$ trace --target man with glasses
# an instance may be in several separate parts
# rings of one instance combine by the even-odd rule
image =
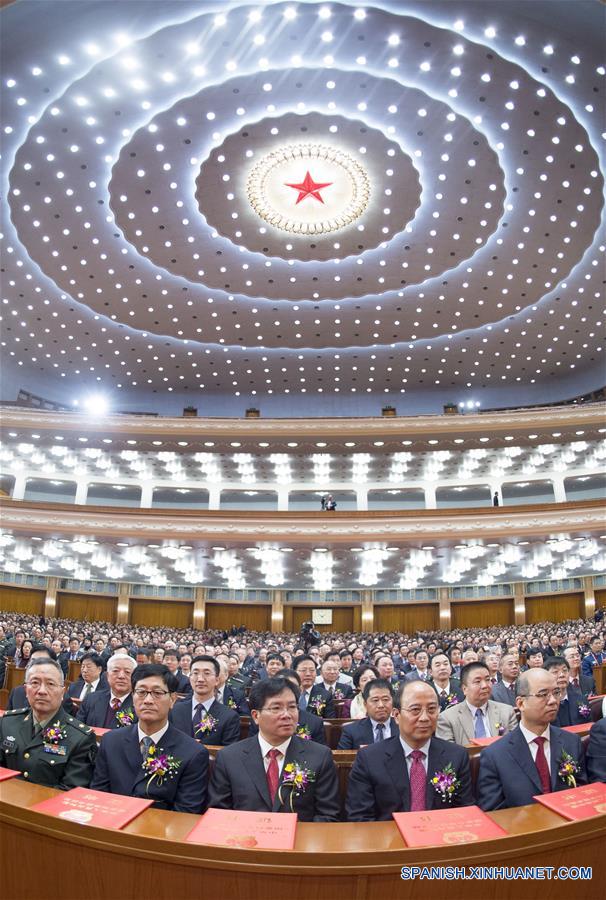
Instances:
[[[27,667],[25,685],[29,707],[6,712],[0,720],[0,766],[20,771],[24,780],[65,791],[75,787],[89,787],[97,748],[95,737],[91,729],[78,722],[62,708],[64,681],[63,671],[59,663],[47,657],[33,659]]]
[[[216,698],[220,677],[220,665],[216,658],[208,655],[199,655],[193,659],[190,672],[190,681],[193,692],[190,696],[176,703],[171,713],[170,718],[173,725],[187,735],[194,738],[202,744],[212,746],[224,746],[238,741],[240,737],[240,719],[237,711],[220,702]]]
[[[293,683],[282,677],[261,680],[253,686],[249,699],[252,717],[259,730],[257,735],[220,750],[212,773],[209,791],[209,805],[216,808],[268,812],[296,812],[300,821],[317,821],[330,822],[338,820],[340,808],[337,772],[330,749],[312,741],[306,741],[295,734],[299,713],[299,691]]]
[[[80,677],[68,687],[64,701],[64,706],[70,713],[73,708],[72,700],[83,702],[88,697],[96,691],[110,690],[103,668],[103,662],[100,656],[95,652],[91,651],[82,656]]]
[[[466,750],[454,743],[434,737],[439,713],[439,702],[433,687],[420,680],[402,682],[394,714],[399,730],[399,736],[360,749],[349,777],[346,807],[347,821],[370,821],[389,820],[394,812],[420,811],[468,806],[473,805],[469,760]]]
[[[130,726],[109,732],[101,740],[94,774],[90,787],[95,790],[153,800],[156,808],[199,814],[207,809],[208,751],[194,740],[180,731],[169,723],[169,712],[175,702],[177,682],[173,674],[163,664],[145,664],[137,667],[132,676],[134,705],[138,721]]]
[[[544,669],[531,669],[521,675],[518,682],[516,705],[521,714],[520,726],[481,752],[478,786],[479,805],[484,811],[521,806],[533,803],[535,795],[562,790],[587,783],[583,750],[579,736],[553,726],[559,710],[563,690],[558,687],[555,674]]]

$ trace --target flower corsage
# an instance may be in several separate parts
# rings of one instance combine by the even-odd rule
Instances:
[[[436,772],[430,781],[440,796],[443,803],[448,803],[452,802],[457,792],[461,787],[461,783],[451,763],[448,764],[445,768]]]
[[[134,713],[132,709],[120,709],[115,712],[115,717],[119,727],[124,727],[132,725],[134,721]]]
[[[325,701],[320,698],[315,698],[308,703],[308,709],[313,710],[316,715],[321,717],[325,711],[326,705]]]
[[[455,693],[451,693],[447,695],[445,702],[447,708],[451,708],[459,703],[459,699]]]
[[[43,730],[42,737],[44,743],[56,745],[67,738],[67,733],[58,720],[53,725],[49,725]]]
[[[291,812],[294,812],[293,803],[293,798],[302,795],[309,784],[315,780],[315,772],[307,768],[291,762],[284,766],[282,776],[282,780],[278,792],[278,796],[281,804],[284,804],[283,790],[289,787],[290,791],[289,803]]]
[[[194,727],[194,737],[197,738],[205,736],[211,733],[218,723],[217,719],[210,715],[208,715],[203,719]]]
[[[497,733],[497,736],[500,737],[504,735],[506,730],[504,724],[500,723],[502,722],[497,722],[494,727]]]
[[[578,703],[578,713],[581,718],[588,719],[591,715],[591,709],[587,703],[583,702]]]
[[[579,765],[570,754],[563,750],[559,759],[558,775],[561,780],[571,788],[576,788],[576,780],[575,776],[579,773]]]
[[[298,725],[295,733],[299,737],[305,740],[311,740],[311,733],[309,729],[306,725]]]
[[[155,778],[159,786],[163,785],[164,779],[173,778],[181,764],[181,761],[169,755],[164,753],[153,744],[148,751],[147,757],[143,760],[142,767],[145,772],[150,776],[147,782],[146,789],[147,793]]]
[[[232,695],[228,699],[227,704],[228,708],[235,710],[237,710],[237,704]]]

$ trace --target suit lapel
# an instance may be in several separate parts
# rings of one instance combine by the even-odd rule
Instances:
[[[465,743],[470,743],[474,737],[474,724],[472,715],[466,703],[462,702],[458,707],[459,719],[462,733]]]
[[[125,743],[125,757],[132,774],[133,782],[133,791],[138,784],[149,777],[142,767],[143,761],[138,734],[138,727],[136,723],[130,726],[127,726],[128,730]]]
[[[508,742],[508,750],[513,760],[523,771],[537,789],[537,793],[542,793],[541,783],[538,771],[527,742],[519,727],[506,738]]]
[[[400,740],[397,738],[385,746],[385,768],[394,785],[396,795],[403,798],[403,809],[410,809],[410,787],[406,761]]]
[[[426,809],[429,810],[433,809],[437,802],[438,796],[431,781],[437,771],[447,764],[449,760],[444,758],[443,751],[432,738],[430,744],[428,758],[426,786]]]
[[[563,753],[566,752],[560,732],[552,726],[550,726],[550,770],[552,791],[557,791],[561,786],[569,787],[559,779],[558,771],[562,760],[561,759]]]
[[[242,746],[242,751],[245,756],[245,766],[247,774],[262,799],[266,809],[272,809],[267,781],[267,777],[261,752],[261,748],[257,738],[254,738]]]

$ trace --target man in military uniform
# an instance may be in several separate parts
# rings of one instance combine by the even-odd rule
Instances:
[[[97,748],[95,736],[92,729],[68,715],[62,706],[64,678],[60,664],[48,658],[38,658],[29,663],[26,675],[26,694],[30,707],[6,712],[0,720],[0,766],[21,772],[24,779],[44,786],[66,790],[76,787],[88,787],[91,781]]]

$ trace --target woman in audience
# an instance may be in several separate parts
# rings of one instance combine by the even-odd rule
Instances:
[[[30,660],[33,647],[33,642],[27,637],[23,642],[21,649],[21,653],[16,663],[16,668],[26,668]]]
[[[343,711],[343,717],[347,717],[354,719],[363,719],[367,714],[362,695],[363,688],[369,682],[379,677],[379,673],[375,666],[362,664],[356,671],[353,676],[353,680],[354,686],[358,692],[351,701],[347,715],[345,715],[345,708]]]

